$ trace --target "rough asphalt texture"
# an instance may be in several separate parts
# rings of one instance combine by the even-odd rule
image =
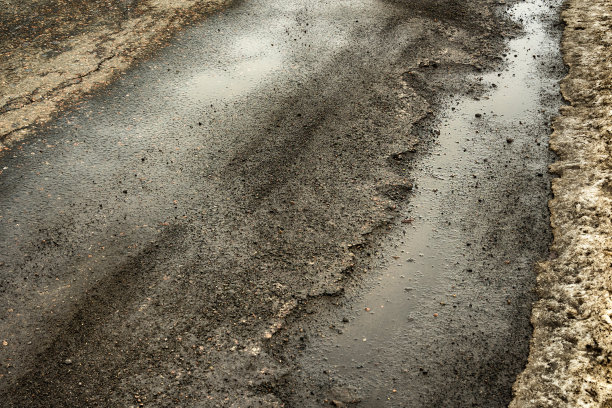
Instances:
[[[229,3],[223,0],[36,0],[21,1],[5,0],[1,4],[0,13],[0,147],[12,144],[34,132],[36,128],[50,120],[60,108],[69,106],[85,94],[100,86],[105,85],[139,59],[143,58],[153,49],[161,44],[182,26],[198,21]]]
[[[565,62],[570,68],[569,75],[560,83],[563,95],[569,103],[554,121],[551,148],[560,156],[550,169],[560,177],[553,181],[554,198],[550,203],[554,240],[552,248],[555,257],[542,265],[538,281],[539,300],[534,307],[532,322],[535,330],[527,369],[519,378],[515,387],[516,398],[510,407],[612,407],[612,268],[612,36],[612,3],[605,0],[569,0],[562,15],[565,27],[562,45]]]
[[[495,1],[305,1],[238,3],[201,26],[189,30],[170,47],[33,136],[5,151],[0,160],[0,260],[1,294],[0,399],[8,407],[157,406],[319,406],[332,399],[343,405],[356,401],[348,383],[314,390],[296,380],[294,351],[308,348],[308,328],[319,309],[342,297],[343,287],[360,278],[382,234],[391,226],[412,188],[409,166],[396,166],[398,152],[425,151],[438,102],[450,94],[480,96],[483,87],[465,78],[500,63],[505,36],[518,31],[504,20]],[[519,358],[502,358],[510,346],[526,350],[529,332],[526,327],[516,334],[516,343],[499,348],[501,358],[483,365],[457,361],[444,388],[463,387],[455,406],[505,406],[510,399],[511,376],[523,366]],[[545,256],[549,233],[542,225],[542,212],[523,218],[509,257],[528,248],[532,257]],[[541,183],[521,183],[522,174],[508,174],[508,185],[522,187],[500,197],[508,208],[537,190],[541,195]],[[525,294],[508,317],[510,324],[528,320],[532,296]],[[484,350],[488,343],[461,338],[465,347]],[[492,371],[505,381],[480,384]],[[523,285],[533,285],[533,276],[526,273]],[[481,279],[496,281],[494,270]],[[492,228],[484,218],[477,228]]]

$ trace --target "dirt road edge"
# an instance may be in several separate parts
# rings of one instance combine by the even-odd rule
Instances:
[[[612,407],[612,98],[612,4],[607,0],[569,0],[562,14],[565,27],[562,44],[564,59],[570,69],[569,74],[561,83],[561,92],[570,105],[564,106],[554,122],[550,146],[560,158],[549,169],[559,176],[552,185],[554,197],[549,203],[554,239],[551,251],[555,258],[539,265],[538,290],[540,299],[534,306],[532,318],[534,329],[528,365],[514,385],[515,398],[509,408],[546,407]]]

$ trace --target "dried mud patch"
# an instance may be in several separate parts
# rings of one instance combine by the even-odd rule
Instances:
[[[552,252],[556,256],[541,265],[538,280],[539,300],[534,306],[532,322],[535,329],[527,368],[519,377],[514,387],[515,398],[510,407],[612,407],[612,259],[612,195],[609,190],[612,173],[612,38],[612,4],[606,0],[569,0],[562,16],[566,24],[562,45],[565,62],[570,68],[569,75],[562,81],[561,90],[570,105],[563,107],[553,126],[554,132],[551,137],[551,146],[560,158],[550,170],[559,176],[552,184],[554,197],[549,204],[554,237]]]
[[[228,5],[231,0],[188,0],[174,1],[162,0],[91,2],[72,0],[55,1],[47,0],[32,0],[22,3],[8,3],[0,12],[0,87],[3,91],[0,95],[0,149],[5,148],[33,131],[34,126],[47,123],[62,106],[75,102],[80,96],[109,81],[116,75],[126,69],[136,60],[162,44],[175,32],[183,26],[200,20],[210,13]]]

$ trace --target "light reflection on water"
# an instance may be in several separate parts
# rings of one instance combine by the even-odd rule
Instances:
[[[412,368],[421,357],[414,350],[431,348],[438,336],[448,335],[447,330],[438,323],[437,317],[454,313],[453,305],[462,294],[462,285],[471,286],[469,282],[456,282],[457,271],[470,267],[465,242],[478,241],[483,231],[473,231],[469,236],[457,226],[462,217],[480,217],[479,209],[474,207],[474,192],[465,187],[484,177],[493,168],[496,175],[509,171],[501,159],[494,163],[485,160],[500,154],[499,150],[518,148],[534,142],[523,126],[543,122],[539,97],[544,88],[555,86],[555,80],[541,77],[539,55],[557,47],[537,17],[548,8],[541,0],[528,3],[519,3],[509,10],[511,17],[524,25],[526,34],[510,42],[507,57],[508,67],[505,71],[488,73],[476,79],[492,90],[485,97],[473,99],[464,98],[445,114],[440,127],[440,136],[430,155],[417,165],[414,175],[418,188],[411,200],[406,217],[414,218],[397,248],[388,250],[388,265],[380,271],[375,286],[347,308],[346,315],[358,314],[351,322],[342,326],[342,335],[333,335],[312,346],[319,351],[308,353],[305,366],[317,367],[323,359],[335,378],[345,378],[365,385],[363,390],[364,404],[377,404],[376,400],[386,400],[394,386],[398,363]],[[492,310],[487,329],[502,333],[512,329],[507,321],[495,317]],[[505,302],[506,288],[482,295],[493,299],[497,297],[500,304]],[[476,190],[482,197],[494,196],[495,191]],[[533,148],[546,156],[544,144]],[[523,268],[531,269],[531,261],[525,258]],[[545,169],[547,163],[535,163],[539,170]],[[486,186],[495,189],[495,182]],[[448,216],[449,206],[454,213]]]

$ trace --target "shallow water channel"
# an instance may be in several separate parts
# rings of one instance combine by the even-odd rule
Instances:
[[[517,4],[502,10],[524,26],[524,35],[510,41],[503,70],[475,77],[488,91],[480,98],[453,100],[448,106],[439,125],[440,134],[430,153],[414,167],[415,191],[405,211],[400,231],[389,239],[381,264],[364,290],[343,307],[344,323],[335,323],[333,331],[320,337],[304,358],[305,375],[320,370],[328,374],[330,383],[355,385],[364,406],[485,406],[505,406],[509,401],[513,380],[526,362],[530,332],[529,317],[535,281],[534,263],[547,256],[549,180],[546,167],[552,158],[547,145],[550,118],[559,106],[557,79],[550,69],[559,61],[558,36],[546,24],[558,5],[536,0]],[[497,395],[487,395],[493,382]],[[483,399],[473,399],[479,388]]]

